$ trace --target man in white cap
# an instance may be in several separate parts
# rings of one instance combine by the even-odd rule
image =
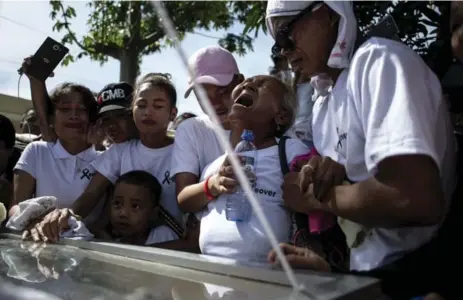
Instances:
[[[287,57],[293,68],[312,78],[319,96],[314,104],[312,125],[314,144],[321,157],[311,159],[299,174],[295,182],[286,181],[284,188],[286,205],[297,211],[305,213],[321,209],[358,224],[363,228],[358,234],[356,244],[351,244],[350,270],[379,277],[384,280],[385,291],[397,300],[438,290],[447,292],[435,249],[437,244],[435,238],[448,210],[455,184],[455,166],[456,150],[452,127],[438,78],[415,52],[405,45],[391,39],[371,37],[356,49],[357,27],[351,1],[293,1],[269,0],[267,8],[267,25],[278,50]],[[345,175],[351,181],[351,185],[341,185]],[[309,193],[309,183],[314,189]]]
[[[205,201],[210,201],[203,195],[191,198],[191,192],[196,195],[195,191],[198,189],[202,192],[203,184],[197,184],[204,167],[223,154],[211,121],[208,116],[200,116],[186,120],[176,129],[171,172],[175,178],[180,208],[186,212],[194,212],[204,206]],[[196,78],[189,78],[190,85],[185,94],[186,99],[193,89],[194,83],[199,83],[206,90],[208,97],[224,128],[229,133],[230,127],[228,119],[228,113],[231,106],[231,93],[236,86],[244,80],[244,76],[240,73],[236,62],[232,54],[225,49],[218,46],[208,46],[197,51],[189,58],[189,66],[195,71]],[[196,201],[184,201],[186,197]]]

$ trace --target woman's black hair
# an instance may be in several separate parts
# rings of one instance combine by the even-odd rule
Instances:
[[[117,180],[115,184],[116,187],[120,183],[125,183],[144,187],[148,189],[152,198],[153,203],[155,207],[159,205],[160,201],[161,191],[162,193],[162,187],[158,180],[151,174],[145,171],[139,170],[135,170],[126,173],[120,176]]]
[[[15,143],[15,136],[16,132],[15,131],[14,126],[10,120],[6,116],[2,115],[0,115],[0,141],[3,141],[6,149],[11,149],[14,147]]]
[[[50,93],[49,98],[49,102],[47,106],[47,114],[49,117],[55,115],[55,105],[60,101],[62,97],[70,93],[75,92],[81,94],[84,105],[88,112],[89,119],[93,124],[97,119],[97,105],[96,100],[92,91],[86,87],[82,85],[73,83],[66,82],[59,85]]]
[[[169,80],[173,79],[172,78],[172,75],[169,73],[160,73],[152,72],[154,73],[150,73],[146,74],[139,79],[139,82],[143,81],[147,78],[157,76],[161,76],[167,78]]]
[[[167,93],[172,107],[176,107],[177,95],[175,87],[171,81],[171,75],[167,73],[166,74],[160,73],[150,73],[143,76],[137,83],[134,90],[134,95],[136,95],[143,84],[148,83],[154,86],[156,86],[164,89]],[[132,101],[134,101],[136,97],[134,96]]]

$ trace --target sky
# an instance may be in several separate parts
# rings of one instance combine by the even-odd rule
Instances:
[[[0,93],[14,96],[18,96],[18,75],[17,70],[24,58],[35,53],[47,36],[59,41],[65,32],[57,33],[52,30],[53,22],[49,17],[50,11],[49,1],[0,1]],[[119,61],[110,58],[108,62],[102,66],[98,63],[87,58],[83,58],[65,67],[59,65],[55,71],[55,77],[47,80],[48,91],[61,82],[68,81],[83,84],[98,93],[106,84],[119,81]],[[166,48],[161,52],[144,57],[141,66],[141,75],[152,72],[170,73],[177,89],[179,113],[185,112],[202,113],[193,93],[185,100],[183,96],[188,85],[187,80],[187,74],[174,48]],[[267,74],[269,69],[273,64],[270,57],[270,50],[272,41],[270,37],[260,32],[254,43],[254,52],[241,56],[234,54],[241,72],[246,77],[262,74]],[[87,32],[86,20],[90,10],[86,5],[87,1],[69,1],[65,3],[74,7],[78,16],[72,20],[72,28],[79,38]],[[197,34],[188,34],[181,44],[189,56],[204,46],[217,44],[217,40]],[[29,84],[27,78],[23,77],[20,82],[19,97],[30,99]],[[224,36],[225,31],[198,31],[198,33],[219,37]],[[244,28],[238,24],[231,28],[228,32],[239,33]],[[76,46],[70,46],[70,54],[78,54],[80,49]]]

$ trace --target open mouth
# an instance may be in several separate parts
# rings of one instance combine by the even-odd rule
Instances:
[[[152,120],[142,120],[142,123],[146,125],[152,125],[156,124],[156,122]]]
[[[246,107],[251,107],[253,104],[253,99],[250,94],[243,93],[243,94],[239,96],[235,103],[236,104]]]

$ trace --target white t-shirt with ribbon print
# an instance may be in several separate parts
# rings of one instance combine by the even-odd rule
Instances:
[[[226,220],[225,207],[228,196],[224,194],[209,203],[205,209],[196,215],[201,222],[199,243],[203,254],[225,257],[248,262],[265,262],[268,254],[272,248],[257,217],[253,213],[249,222],[234,222]],[[289,211],[283,207],[282,191],[283,175],[281,169],[277,145],[264,149],[258,150],[257,155],[255,172],[257,179],[254,190],[264,212],[270,223],[271,227],[277,238],[278,242],[289,242],[291,234],[292,220]],[[300,141],[296,139],[288,139],[286,145],[287,162],[291,162],[296,156],[308,153],[308,148]],[[216,173],[227,156],[223,155],[206,167],[201,177],[201,181]]]
[[[29,174],[36,179],[35,197],[54,196],[57,200],[56,204],[58,208],[69,208],[73,203],[85,190],[95,171],[91,163],[102,153],[97,151],[92,146],[76,155],[72,155],[66,151],[58,140],[57,142],[50,142],[38,141],[30,143],[23,152],[15,167],[15,170],[21,170]],[[85,224],[99,217],[104,201],[100,202],[90,215],[85,220]]]
[[[161,203],[164,208],[183,225],[183,215],[178,206],[175,188],[175,183],[171,178],[171,158],[173,145],[157,149],[151,149],[143,145],[140,140],[135,139],[126,142],[113,145],[100,156],[93,164],[95,170],[105,177],[114,184],[120,176],[128,172],[136,170],[142,170],[154,175],[162,186]]]
[[[175,131],[175,140],[172,157],[172,177],[179,173],[191,173],[200,176],[205,167],[224,153],[221,147],[217,136],[214,130],[214,125],[208,116],[200,116],[184,120]],[[230,130],[225,132],[230,135]]]
[[[379,163],[389,157],[401,155],[428,155],[439,168],[445,199],[448,205],[455,186],[456,145],[446,103],[443,98],[439,80],[418,55],[406,45],[395,41],[381,38],[371,38],[358,48],[352,59],[350,67],[342,72],[330,94],[317,99],[314,106],[312,128],[315,147],[322,156],[328,156],[345,166],[349,180],[356,182],[366,180],[375,174]],[[401,258],[406,253],[418,248],[428,242],[436,234],[438,226],[412,227],[392,229],[378,228],[368,230],[366,237],[359,245],[351,249],[350,269],[360,271],[372,270]]]

